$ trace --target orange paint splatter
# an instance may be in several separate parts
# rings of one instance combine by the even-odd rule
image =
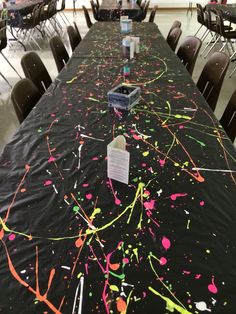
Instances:
[[[119,263],[114,263],[116,264],[110,264],[109,266],[111,269],[115,271],[115,270],[119,269],[120,265]]]
[[[83,245],[84,241],[80,238],[78,238],[75,242],[76,247],[79,248]]]
[[[19,191],[23,193],[27,191],[25,190],[27,189],[23,188]]]
[[[127,306],[125,300],[124,302],[123,298],[119,297],[117,301],[117,309],[119,312],[123,312],[126,311]]]
[[[1,240],[4,236],[4,229],[1,229],[0,234],[0,238]]]

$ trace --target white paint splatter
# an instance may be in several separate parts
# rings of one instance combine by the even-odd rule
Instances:
[[[206,311],[211,312],[211,309],[207,308],[207,304],[203,301],[199,301],[201,302],[194,302],[196,306],[196,308],[200,311]]]

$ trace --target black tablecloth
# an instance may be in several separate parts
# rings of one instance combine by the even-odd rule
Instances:
[[[195,86],[188,73],[167,45],[154,24],[140,24],[134,28],[134,34],[141,32],[141,53],[130,62],[131,72],[130,83],[142,87],[141,102],[129,112],[108,110],[107,92],[113,87],[123,82],[122,67],[125,61],[117,56],[117,50],[113,58],[108,50],[119,49],[113,38],[119,38],[119,23],[96,23],[76,50],[72,58],[5,148],[0,160],[0,281],[1,285],[0,302],[0,313],[143,313],[147,314],[172,312],[187,313],[234,313],[236,305],[235,295],[236,283],[235,221],[236,215],[235,183],[236,159],[235,149]],[[125,135],[131,159],[129,185],[107,179],[107,146],[116,135]],[[107,53],[103,58],[97,45],[98,36],[107,46]],[[86,54],[86,44],[95,52]]]
[[[127,15],[130,19],[139,18],[141,17],[142,13],[142,11],[138,4],[132,0],[131,1],[123,0],[121,5],[117,4],[117,0],[103,0],[101,5],[99,9],[99,20],[104,21],[119,20],[121,15]]]
[[[206,9],[217,8],[215,9],[220,9],[222,13],[224,19],[225,19],[231,22],[232,23],[236,23],[236,5],[234,4],[223,5],[217,4],[208,4],[207,6],[206,4]]]

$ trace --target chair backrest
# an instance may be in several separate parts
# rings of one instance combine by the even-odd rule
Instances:
[[[7,21],[5,20],[1,20],[0,23],[0,51],[1,51],[5,48],[7,47],[7,32],[6,34],[7,27],[7,23],[6,25]]]
[[[184,40],[179,47],[178,52],[177,50],[177,55],[185,66],[189,73],[192,75],[197,58],[199,52],[202,44],[202,42],[199,38],[192,36],[187,36]]]
[[[235,90],[231,97],[227,106],[220,120],[220,122],[232,142],[234,142],[236,135],[236,90]]]
[[[229,56],[222,52],[214,52],[210,57],[206,63],[197,82],[197,86],[200,91],[213,111],[214,111],[216,106],[219,95],[223,82],[226,73],[230,62]]]
[[[98,20],[98,10],[97,6],[93,0],[90,0],[91,8],[92,8],[93,16],[95,20]]]
[[[158,8],[157,4],[156,6],[154,6],[149,17],[149,22],[153,22],[152,23],[154,22],[156,12]]]
[[[79,41],[79,43],[82,39],[82,38],[77,25],[75,21],[72,23],[74,24],[74,28],[76,32],[77,37]]]
[[[37,53],[33,52],[26,53],[22,58],[21,61],[21,65],[24,73],[26,77],[32,80],[33,82],[42,93],[47,89],[52,82],[52,81],[46,68]]]
[[[216,27],[215,22],[213,25],[212,18],[212,11],[208,10],[210,11],[205,11],[205,15],[206,23],[207,28],[211,30],[212,31],[216,31]]]
[[[224,37],[225,35],[225,28],[223,19],[222,14],[220,10],[217,10],[216,13],[216,29],[217,33]]]
[[[89,27],[90,29],[93,24],[91,21],[88,11],[84,5],[82,6],[84,13],[87,25],[88,29]]]
[[[177,20],[175,20],[169,30],[167,37],[167,39],[173,29],[176,28],[181,28],[181,22]]]
[[[150,2],[150,0],[148,0],[145,5],[143,13],[143,20],[145,20],[149,6]]]
[[[201,4],[197,3],[196,5],[197,9],[197,21],[201,24],[205,25],[205,19],[204,12],[203,8]]]
[[[58,36],[54,36],[50,41],[50,45],[55,62],[58,70],[59,73],[68,61],[69,60],[69,56],[63,43],[59,37]]]
[[[12,90],[11,94],[11,98],[17,116],[20,123],[22,123],[29,113],[39,100],[40,99],[42,95],[35,85],[31,80],[27,78],[23,78],[15,84]]]
[[[182,32],[181,28],[177,27],[173,29],[168,36],[166,40],[172,50],[175,51],[180,37],[182,33]]]
[[[71,25],[67,27],[67,31],[71,47],[71,48],[73,52],[76,47],[77,47],[81,40],[81,39],[80,35],[79,37],[76,31],[73,26],[72,27]]]

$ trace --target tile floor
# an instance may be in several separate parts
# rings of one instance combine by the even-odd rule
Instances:
[[[0,152],[19,127],[19,124],[14,111],[10,98],[11,89],[0,77]],[[182,23],[182,28],[183,32],[180,41],[187,35],[194,35],[199,25],[196,20],[196,12],[193,12],[193,15],[187,13],[187,9],[175,10],[162,10],[164,9],[158,11],[155,18],[155,22],[159,27],[164,37],[166,37],[168,31],[173,21],[178,18]],[[216,110],[216,116],[220,117],[228,101],[236,86],[236,72],[232,78],[229,78],[229,73],[236,65],[236,64],[231,64],[220,95]],[[24,53],[23,49],[16,42],[11,42],[9,46],[4,50],[4,54],[8,56],[8,57],[23,77],[23,73],[20,64],[20,60]],[[41,51],[37,50],[37,51],[45,64],[52,78],[57,77],[57,71],[48,43],[43,43]],[[84,17],[81,11],[78,11],[74,17],[72,11],[66,11],[66,15],[71,22],[73,22],[74,18],[79,27],[82,37],[85,35],[88,30]],[[0,54],[1,69],[0,70],[9,80],[12,85],[17,82],[18,78],[15,73],[5,62]],[[203,57],[199,57],[193,75],[195,83],[198,78],[201,71],[206,61]],[[68,39],[65,31],[63,35],[63,40],[69,51],[69,46]]]

